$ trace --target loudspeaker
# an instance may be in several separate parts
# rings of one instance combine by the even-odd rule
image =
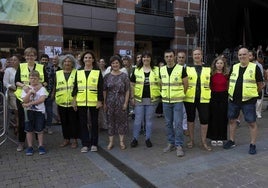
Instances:
[[[184,25],[186,34],[195,34],[198,30],[197,21],[196,16],[192,15],[188,16],[185,16],[184,19]]]

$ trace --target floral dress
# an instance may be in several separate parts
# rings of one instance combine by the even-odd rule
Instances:
[[[123,73],[116,75],[109,73],[104,78],[104,90],[107,93],[106,98],[107,114],[108,132],[109,136],[113,136],[117,133],[121,135],[125,135],[127,133],[128,129],[128,115],[127,110],[123,110],[123,106],[125,101],[126,92],[129,90],[130,86],[130,82],[128,77],[127,74]]]

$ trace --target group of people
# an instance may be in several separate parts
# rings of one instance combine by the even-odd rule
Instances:
[[[130,95],[131,102],[135,107],[135,119],[133,129],[133,138],[130,146],[135,148],[138,144],[138,134],[143,122],[146,126],[146,138],[145,143],[147,147],[153,147],[150,139],[152,130],[152,117],[157,103],[161,100],[166,124],[166,129],[168,145],[162,152],[168,152],[176,150],[176,155],[180,157],[184,156],[184,145],[191,149],[195,146],[194,137],[194,125],[197,111],[199,116],[201,137],[201,145],[204,150],[211,151],[212,149],[207,143],[207,138],[210,138],[212,146],[223,146],[224,149],[229,149],[235,146],[235,139],[236,121],[240,115],[240,110],[244,115],[245,121],[248,122],[250,130],[250,137],[249,154],[257,154],[256,145],[257,129],[256,118],[261,108],[257,102],[261,97],[264,85],[262,72],[261,68],[256,60],[255,53],[243,47],[238,52],[239,61],[232,67],[228,69],[226,59],[221,54],[212,62],[211,66],[207,66],[202,60],[203,56],[201,48],[194,49],[192,53],[193,65],[186,65],[185,60],[187,55],[183,52],[178,52],[176,61],[174,50],[166,50],[164,53],[164,58],[166,65],[162,65],[158,68],[151,62],[152,58],[149,53],[142,53],[141,61],[134,70],[130,78],[132,88]],[[189,136],[189,142],[184,144],[184,134]],[[228,123],[230,123],[229,133],[230,137],[228,140]]]
[[[213,150],[207,143],[207,137],[211,140],[211,146],[219,145],[226,149],[235,147],[235,136],[236,122],[241,110],[244,114],[245,121],[249,123],[251,139],[249,153],[254,155],[256,151],[257,126],[256,121],[256,102],[263,88],[263,76],[257,64],[250,62],[250,51],[246,48],[241,48],[238,52],[239,62],[229,69],[225,58],[221,56],[217,57],[209,67],[202,61],[203,55],[200,47],[192,50],[193,65],[187,65],[186,60],[186,54],[181,51],[175,54],[174,50],[169,49],[164,52],[164,64],[157,66],[153,63],[152,54],[146,51],[140,54],[135,66],[132,66],[128,57],[121,58],[119,54],[112,56],[109,61],[110,66],[106,68],[104,59],[97,60],[93,51],[87,51],[82,54],[79,60],[70,54],[62,55],[57,62],[53,64],[50,70],[47,65],[49,57],[43,54],[37,63],[37,51],[33,48],[27,48],[24,53],[25,63],[19,63],[18,57],[14,56],[12,61],[14,65],[4,76],[10,77],[8,83],[3,83],[9,91],[10,107],[16,111],[17,117],[19,145],[17,151],[24,151],[24,143],[26,138],[27,144],[26,155],[33,155],[34,151],[33,146],[35,132],[38,140],[38,154],[45,154],[46,150],[43,143],[45,127],[52,125],[52,106],[54,99],[57,106],[57,111],[61,121],[63,140],[59,147],[71,146],[71,148],[78,148],[78,138],[82,143],[81,153],[98,151],[99,123],[102,128],[108,129],[108,141],[107,149],[110,150],[114,147],[115,135],[119,134],[119,146],[121,150],[126,149],[125,138],[128,131],[128,115],[131,107],[134,108],[135,119],[133,125],[133,136],[130,146],[137,148],[140,130],[144,127],[145,133],[145,145],[149,148],[153,146],[151,139],[152,135],[153,119],[157,105],[161,103],[166,124],[167,146],[162,151],[166,153],[175,150],[178,157],[184,156],[184,147],[193,148],[195,144],[194,136],[196,113],[198,111],[200,126],[202,148],[207,151]],[[227,127],[230,121],[230,138],[227,140]],[[189,135],[189,142],[184,144],[184,135]],[[99,116],[103,117],[101,123]],[[79,63],[79,69],[76,68]]]

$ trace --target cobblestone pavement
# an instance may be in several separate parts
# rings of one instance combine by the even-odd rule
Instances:
[[[166,145],[166,138],[164,120],[163,118],[155,118],[152,138],[153,148],[147,148],[145,144],[145,138],[142,134],[138,140],[139,144],[137,148],[130,148],[133,120],[130,119],[130,130],[127,137],[126,143],[128,147],[124,152],[119,147],[119,139],[116,137],[115,147],[109,151],[106,148],[108,137],[106,132],[100,132],[99,144],[101,148],[97,153],[90,152],[85,154],[80,153],[80,148],[74,149],[69,147],[63,148],[59,147],[62,137],[60,126],[53,126],[54,133],[51,135],[45,135],[45,144],[48,151],[47,154],[41,156],[36,152],[31,156],[26,156],[24,152],[17,152],[15,144],[8,140],[0,147],[0,187],[40,187],[75,188],[80,187],[85,188],[106,187],[110,188],[125,187],[161,187],[170,188],[174,187],[189,188],[226,187],[230,188],[235,187],[251,188],[260,187],[267,187],[268,183],[268,144],[267,129],[268,111],[263,111],[263,119],[258,119],[259,133],[257,144],[257,154],[252,156],[248,154],[249,140],[249,131],[246,123],[242,121],[241,126],[237,129],[236,140],[237,146],[229,150],[225,150],[220,147],[213,147],[213,151],[209,152],[202,150],[199,146],[200,134],[198,124],[196,127],[196,136],[195,140],[196,144],[193,149],[185,149],[185,156],[180,158],[176,156],[176,152],[164,153],[161,151]]]

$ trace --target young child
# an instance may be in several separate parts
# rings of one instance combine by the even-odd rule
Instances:
[[[43,145],[43,131],[45,127],[45,106],[44,102],[47,96],[48,95],[46,90],[42,85],[40,82],[40,75],[38,71],[34,70],[32,70],[29,75],[29,81],[30,85],[28,90],[26,91],[22,90],[22,96],[23,102],[22,106],[26,109],[25,114],[29,116],[28,117],[29,122],[27,124],[25,121],[25,127],[26,137],[28,145],[28,147],[26,151],[26,155],[30,156],[34,154],[33,145],[33,140],[34,136],[33,132],[36,132],[37,134],[39,144],[38,149],[40,155],[42,155],[46,153],[46,151]]]

